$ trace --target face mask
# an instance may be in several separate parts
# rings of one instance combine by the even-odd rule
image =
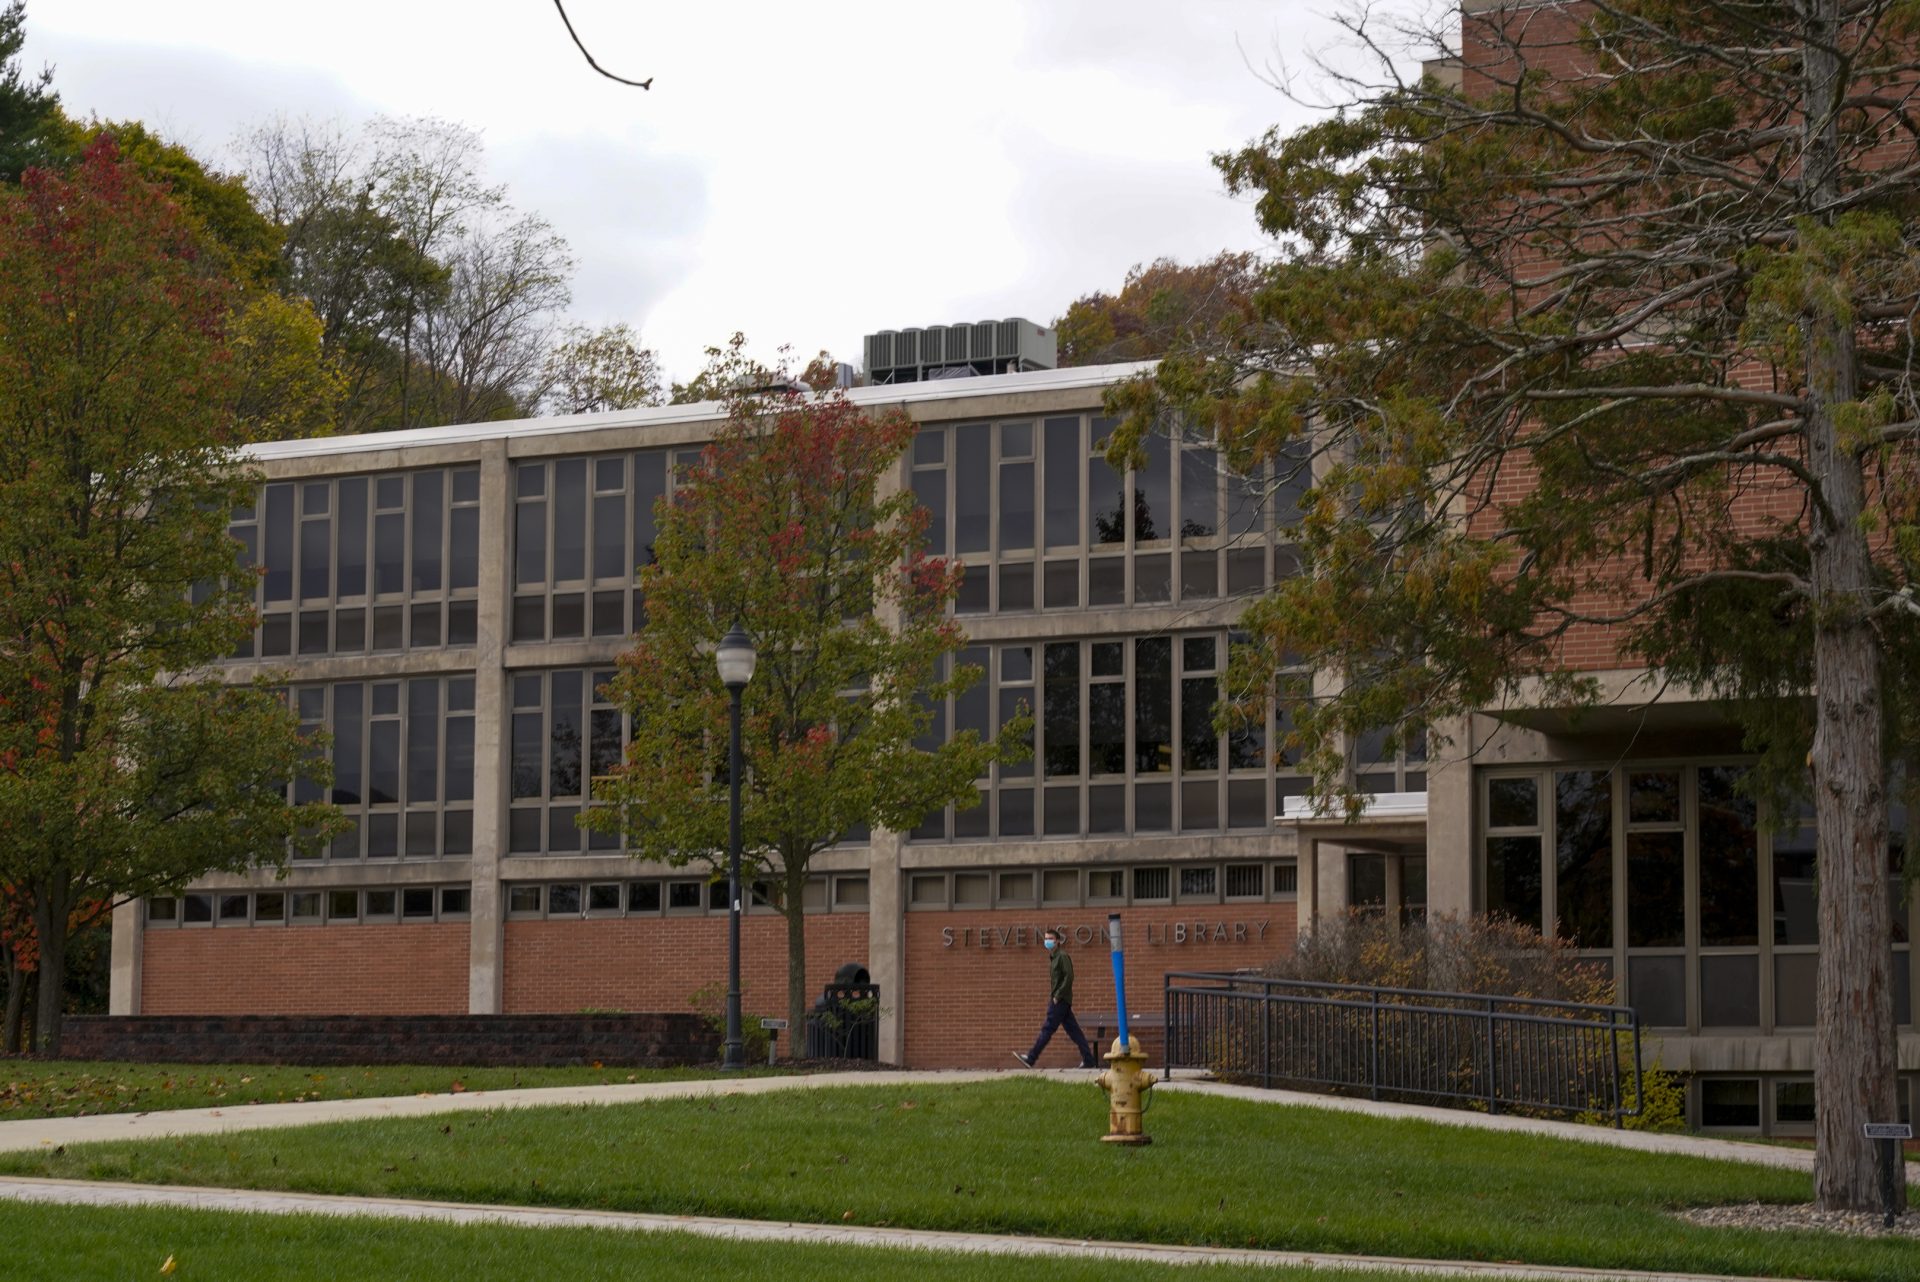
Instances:
[[[1045,939],[1042,944],[1047,950],[1051,952],[1057,947],[1059,941],[1052,939]]]

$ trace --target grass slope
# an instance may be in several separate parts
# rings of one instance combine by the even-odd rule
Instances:
[[[1811,1181],[1793,1172],[1467,1129],[1189,1095],[1164,1095],[1148,1117],[1155,1145],[1133,1151],[1100,1144],[1105,1098],[1089,1086],[1017,1079],[976,1085],[814,1090],[618,1107],[517,1110],[0,1155],[0,1170],[44,1175],[807,1221],[1462,1259],[1862,1280],[1914,1276],[1912,1243],[1692,1227],[1667,1214],[1676,1207],[1750,1201],[1805,1202]]]
[[[428,1066],[313,1067],[270,1065],[133,1064],[112,1062],[0,1060],[0,1121],[282,1102],[683,1079],[717,1075],[704,1069],[639,1069],[586,1066],[551,1068],[495,1068]]]

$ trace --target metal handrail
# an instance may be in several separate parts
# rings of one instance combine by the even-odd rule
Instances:
[[[1371,1097],[1461,1101],[1495,1112],[1511,1108],[1609,1115],[1618,1125],[1641,1110],[1640,1024],[1632,1008],[1560,1000],[1277,978],[1255,974],[1175,971],[1164,976],[1166,1067],[1210,1070],[1263,1084],[1367,1092]],[[1630,1070],[1633,1080],[1630,1108],[1621,1078]]]

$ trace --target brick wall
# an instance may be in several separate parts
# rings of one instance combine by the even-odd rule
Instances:
[[[691,1012],[670,1014],[491,1016],[456,1015],[346,1016],[197,1015],[69,1018],[64,1027],[64,1053],[73,1058],[162,1063],[267,1063],[312,1065],[415,1064],[545,1066],[598,1063],[626,1066],[654,1066],[712,1062],[719,1054],[718,1036]]]
[[[727,974],[727,930],[724,916],[508,921],[505,926],[505,1011],[512,1012],[578,1011],[583,1008],[654,1011],[686,1011],[690,995],[707,984],[725,985]],[[786,1015],[787,929],[784,917],[750,914],[741,922],[743,1012],[750,1018]],[[860,912],[811,915],[807,920],[807,989],[810,1002],[844,962],[867,964],[868,918]],[[897,996],[881,993],[883,1004]]]
[[[1075,1007],[1092,1040],[1092,1015],[1112,1016],[1115,1005],[1102,907],[1049,910],[910,912],[905,920],[906,1067],[1010,1067],[1012,1051],[1028,1049],[1044,1016],[1048,993],[1048,967],[1038,936],[1049,925],[1065,929],[1076,966]],[[1295,944],[1296,912],[1292,902],[1129,908],[1124,915],[1129,1015],[1160,1017],[1163,1011],[1163,977],[1168,970],[1227,970],[1264,964]],[[1040,1061],[1046,1066],[1065,1067],[1076,1063],[1078,1053],[1064,1033],[1057,1033]],[[1156,1028],[1134,1030],[1150,1054],[1157,1055],[1162,1041]]]
[[[347,1015],[464,1014],[468,1007],[470,928],[465,922],[411,924],[146,930],[144,937],[140,1010],[143,1015],[282,1014]]]

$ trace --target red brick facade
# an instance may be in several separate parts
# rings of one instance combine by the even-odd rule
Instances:
[[[727,971],[726,920],[722,917],[508,921],[505,927],[504,1013],[565,1012],[591,1008],[634,1011],[684,1011],[694,991],[725,978]],[[786,1015],[787,929],[784,917],[753,914],[741,922],[743,1011],[752,1017]],[[862,913],[832,913],[808,918],[807,991],[815,997],[843,963],[868,961],[868,918]]]
[[[1076,960],[1075,1008],[1093,1039],[1093,1016],[1112,1017],[1115,1006],[1105,929],[1107,909],[1089,908],[910,912],[905,923],[904,1064],[908,1067],[1008,1067],[1014,1050],[1027,1050],[1045,1014],[1049,974],[1039,935],[1049,924],[1068,931],[1068,951]],[[1161,1018],[1163,974],[1170,970],[1225,970],[1260,965],[1291,949],[1295,940],[1296,906],[1288,901],[1179,907],[1129,907],[1124,914],[1130,1015]],[[1066,1067],[1076,1062],[1078,1052],[1064,1034],[1057,1034],[1042,1057],[1043,1066]],[[1157,1028],[1137,1030],[1151,1051],[1161,1044]]]
[[[468,1010],[470,927],[465,923],[267,928],[145,931],[140,1012],[149,1015],[196,1014],[465,1014]]]

